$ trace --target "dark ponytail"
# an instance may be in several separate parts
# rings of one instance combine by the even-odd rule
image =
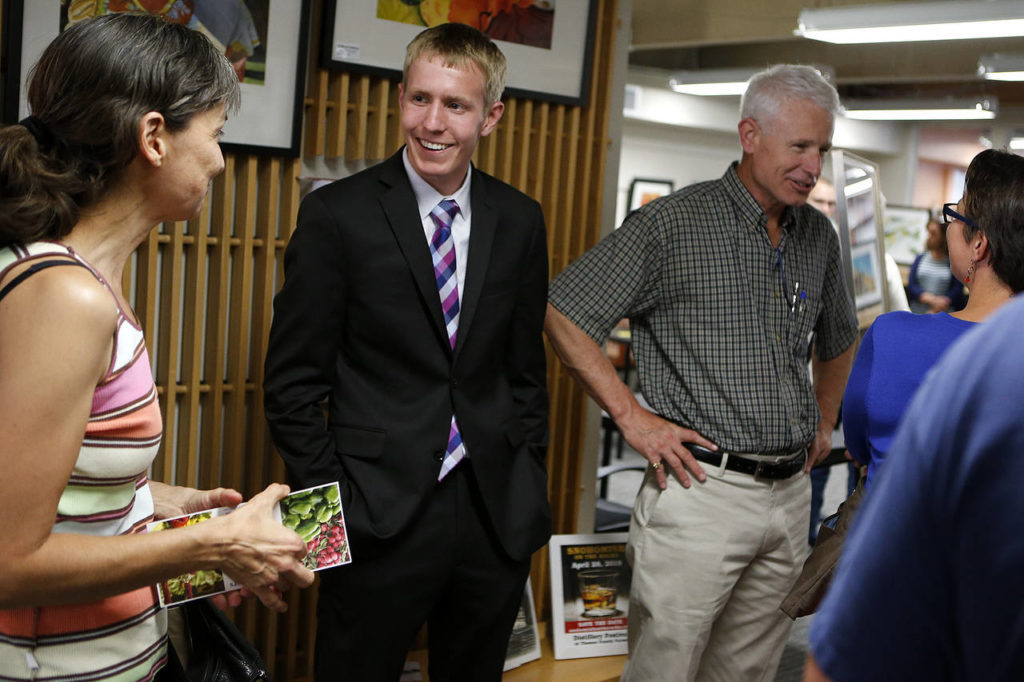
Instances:
[[[19,124],[0,128],[0,238],[0,247],[16,242],[29,243],[42,239],[59,239],[67,235],[78,220],[80,207],[92,203],[100,187],[95,181],[96,175],[67,155],[63,145],[41,143],[26,126]]]

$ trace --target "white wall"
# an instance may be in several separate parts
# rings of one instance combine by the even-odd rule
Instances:
[[[732,161],[739,158],[740,149],[736,134],[706,131],[655,124],[628,118],[623,127],[623,136],[617,187],[616,226],[621,223],[627,211],[627,199],[631,183],[636,178],[672,180],[675,190],[696,182],[720,177]]]
[[[913,201],[912,205],[936,211],[945,203],[958,200],[958,196],[953,196],[950,186],[949,167],[945,164],[922,160],[919,166]]]

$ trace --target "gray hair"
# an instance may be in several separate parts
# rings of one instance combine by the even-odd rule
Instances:
[[[804,65],[780,64],[771,67],[752,76],[748,82],[748,86],[741,99],[740,112],[740,119],[752,118],[757,121],[762,128],[769,126],[775,119],[781,108],[788,100],[798,99],[809,100],[834,118],[838,112],[840,103],[837,91],[821,74],[816,68]]]

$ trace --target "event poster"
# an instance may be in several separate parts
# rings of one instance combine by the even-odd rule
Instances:
[[[274,509],[275,517],[285,525],[301,535],[307,546],[307,554],[303,562],[304,566],[315,571],[346,564],[352,561],[348,545],[338,483],[335,482],[291,493],[282,499]],[[243,586],[215,568],[183,574],[157,584],[161,606],[175,606],[189,601],[239,589]],[[147,524],[147,533],[194,525],[232,512],[234,508],[223,507],[153,522]]]
[[[551,572],[554,657],[560,659],[626,654],[627,650],[628,601],[631,572],[625,558],[625,550],[628,533],[557,535],[552,537],[549,545]]]

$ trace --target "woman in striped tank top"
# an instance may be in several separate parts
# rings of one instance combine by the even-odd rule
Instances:
[[[28,95],[32,116],[0,133],[0,471],[0,680],[152,680],[167,660],[166,615],[158,606],[154,583],[188,571],[220,568],[272,608],[283,611],[282,590],[293,584],[307,586],[314,576],[298,563],[306,549],[300,537],[273,519],[272,508],[289,490],[275,483],[236,512],[198,525],[154,534],[141,533],[148,521],[243,501],[233,490],[198,491],[149,481],[146,474],[159,446],[163,426],[142,331],[120,285],[126,261],[158,222],[190,219],[198,213],[211,179],[224,168],[218,140],[228,110],[238,105],[238,82],[227,60],[200,34],[149,16],[120,14],[84,21],[68,29],[50,44],[33,71]]]

